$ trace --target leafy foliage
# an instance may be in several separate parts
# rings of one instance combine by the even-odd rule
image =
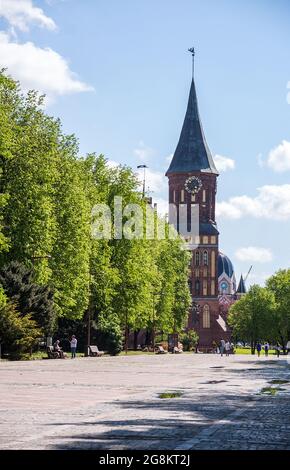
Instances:
[[[275,328],[274,323],[275,301],[274,294],[268,290],[257,285],[253,285],[243,297],[231,306],[228,321],[233,329],[233,333],[241,340],[250,342],[252,351],[253,354],[258,341],[272,340],[274,335],[273,333]]]
[[[22,317],[29,315],[43,331],[47,335],[51,334],[54,328],[55,320],[55,316],[53,300],[53,294],[52,289],[47,286],[42,286],[36,285],[33,281],[33,271],[27,268],[21,263],[14,261],[4,266],[0,271],[0,281],[5,293],[12,303],[16,306]]]
[[[193,350],[198,343],[199,338],[198,335],[195,330],[190,330],[180,335],[180,341],[182,342],[184,351],[189,351]]]
[[[27,357],[38,340],[41,335],[41,331],[38,329],[35,321],[31,319],[31,315],[21,316],[12,303],[8,301],[1,287],[0,292],[0,340],[4,350],[8,351],[11,359],[22,359]]]
[[[286,345],[290,337],[290,269],[287,270],[280,270],[274,275],[270,277],[267,281],[266,285],[270,292],[274,294],[276,303],[276,307],[274,313],[274,334],[278,343],[279,341],[285,351]]]
[[[114,201],[117,196],[122,198],[122,211],[129,204],[138,204],[144,217],[149,206],[140,193],[138,179],[128,166],[109,167],[104,157],[91,154],[81,159],[78,154],[78,144],[75,136],[63,134],[60,121],[49,116],[41,109],[42,97],[32,90],[25,97],[21,94],[19,85],[2,71],[0,77],[0,250],[1,281],[7,295],[15,305],[19,316],[24,321],[36,321],[48,334],[53,330],[54,312],[58,319],[61,329],[65,322],[80,326],[80,342],[84,341],[89,310],[98,332],[107,335],[113,352],[120,351],[120,339],[126,328],[136,331],[142,328],[150,330],[154,327],[163,332],[181,331],[190,303],[190,297],[187,284],[188,254],[183,249],[181,239],[169,240],[167,226],[165,237],[158,240],[155,229],[153,239],[137,239],[133,234],[129,240],[124,237],[98,240],[91,235],[91,224],[94,219],[92,208],[99,203],[106,204],[111,210],[113,220],[112,235],[116,235]],[[128,211],[121,216],[127,229],[133,226]],[[167,224],[155,214],[152,219],[161,226]]]

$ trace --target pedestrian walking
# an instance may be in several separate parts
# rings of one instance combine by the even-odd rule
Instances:
[[[258,342],[256,346],[258,357],[260,357],[261,349],[262,351],[262,346],[260,342]]]
[[[225,348],[226,356],[229,356],[231,348],[231,345],[229,341],[228,340],[225,344]]]
[[[280,353],[280,346],[278,343],[275,348],[276,350],[277,356],[279,359]]]
[[[220,349],[221,357],[222,357],[224,352],[225,346],[225,340],[223,339],[221,339],[220,344]]]
[[[71,357],[72,359],[76,357],[77,341],[77,340],[75,336],[76,335],[72,335],[71,342],[70,340],[71,353]]]
[[[269,343],[265,343],[264,348],[265,352],[265,356],[268,357],[269,349]]]
[[[289,354],[290,350],[290,341],[288,341],[286,345],[287,354]]]

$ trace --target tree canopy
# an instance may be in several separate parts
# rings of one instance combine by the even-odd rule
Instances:
[[[22,95],[18,83],[1,70],[0,77],[0,259],[1,279],[5,294],[16,312],[13,317],[30,319],[47,334],[52,330],[52,318],[86,322],[89,311],[95,329],[115,332],[116,339],[125,326],[135,331],[144,328],[151,329],[153,320],[157,328],[165,332],[181,330],[190,305],[190,297],[187,281],[187,273],[189,257],[180,238],[170,239],[166,221],[155,214],[150,218],[166,230],[160,239],[155,228],[151,239],[146,238],[146,226],[141,226],[142,237],[135,237],[137,224],[145,218],[149,203],[143,198],[135,172],[127,166],[112,167],[102,155],[90,154],[83,157],[79,155],[78,142],[74,135],[67,135],[63,132],[60,120],[47,115],[42,106],[42,98],[35,90]],[[92,224],[96,217],[93,210],[98,203],[104,205],[111,214],[111,237],[98,239],[93,235]],[[116,197],[121,198],[122,226],[126,228],[128,237],[120,236],[115,208]],[[140,220],[131,218],[132,207],[137,207],[141,216]]]

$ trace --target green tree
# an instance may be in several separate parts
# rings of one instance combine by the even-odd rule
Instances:
[[[54,329],[56,320],[55,315],[53,299],[53,290],[48,286],[40,286],[34,283],[33,280],[34,274],[32,270],[25,267],[25,265],[14,261],[4,266],[0,271],[0,283],[2,286],[6,295],[13,305],[17,306],[17,310],[21,313],[21,316],[29,315],[43,331],[47,335],[51,335]]]
[[[268,279],[266,283],[267,288],[274,294],[276,303],[276,307],[274,311],[274,318],[275,336],[277,341],[282,345],[284,352],[286,352],[286,344],[290,337],[290,269],[286,270],[280,270]]]
[[[250,288],[248,293],[231,306],[228,318],[228,323],[233,329],[233,333],[241,340],[250,342],[252,355],[253,353],[254,355],[257,341],[270,340],[273,338],[274,330],[274,321],[275,301],[274,294],[267,289],[263,288],[258,285],[253,285]]]
[[[27,267],[32,267],[34,259],[35,281],[43,285],[49,284],[53,288],[55,296],[55,308],[59,316],[77,317],[81,318],[88,304],[89,292],[88,283],[89,271],[91,206],[86,187],[90,175],[84,161],[78,158],[78,147],[75,137],[63,135],[60,121],[49,116],[41,109],[42,98],[35,92],[29,92],[25,97],[21,94],[19,85],[1,71],[0,76],[0,120],[1,126],[0,145],[1,183],[0,206],[2,214],[0,233],[0,255],[2,264],[15,260],[25,263]]]
[[[14,305],[7,299],[2,288],[0,288],[0,341],[4,351],[8,352],[11,359],[23,359],[28,357],[33,347],[42,335],[41,330],[37,326],[35,321],[31,319],[31,315],[22,316],[16,309]]]

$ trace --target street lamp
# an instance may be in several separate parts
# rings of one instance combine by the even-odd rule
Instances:
[[[91,341],[91,321],[92,301],[92,287],[91,289],[92,281],[92,275],[90,271],[89,278],[89,302],[87,314],[87,342],[84,353],[85,353],[85,357],[88,357],[89,355],[89,349]]]
[[[139,165],[138,164],[137,169],[141,169],[145,170],[143,172],[143,188],[142,193],[143,199],[145,196],[145,186],[146,174],[146,170],[148,167],[148,166],[144,164],[145,165]]]
[[[152,341],[153,353],[155,349],[155,296],[165,296],[165,293],[160,293],[156,291],[154,292],[153,290],[152,295],[152,310],[153,314],[152,323]]]

